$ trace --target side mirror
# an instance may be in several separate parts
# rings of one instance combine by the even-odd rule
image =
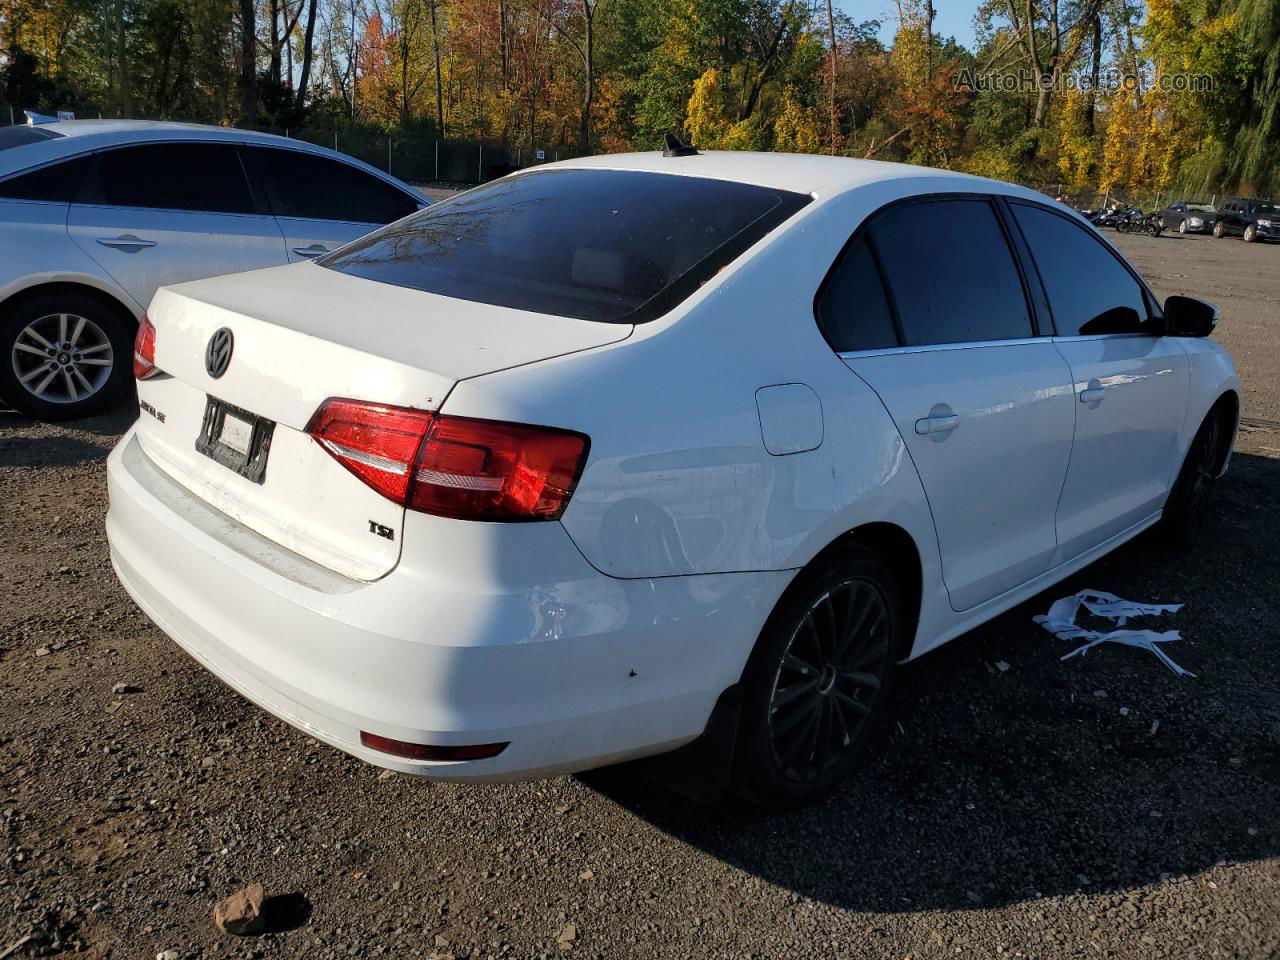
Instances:
[[[1200,299],[1186,296],[1175,295],[1167,298],[1163,307],[1165,334],[1169,336],[1188,337],[1207,337],[1214,331],[1218,318],[1218,308],[1212,304]]]

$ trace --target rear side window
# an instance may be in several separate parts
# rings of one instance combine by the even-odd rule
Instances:
[[[388,224],[417,210],[419,205],[403,192],[364,171],[343,162],[301,151],[264,148],[248,148],[245,154],[254,158],[277,216],[290,218],[313,219],[376,224]]]
[[[30,125],[15,125],[7,127],[0,128],[0,151],[39,142],[60,138],[65,135],[38,126]]]
[[[92,168],[92,157],[88,155],[45,166],[34,171],[10,178],[0,183],[0,198],[68,203],[74,200],[85,178]]]
[[[1139,283],[1110,250],[1088,229],[1054,212],[1036,206],[1015,202],[1011,204],[1016,220],[1029,246],[1048,299],[1057,334],[1061,336],[1093,335],[1141,332],[1148,315],[1145,296]]]
[[[255,208],[235,148],[228,144],[190,143],[156,143],[109,150],[100,154],[94,201],[113,206],[136,207],[202,212],[253,213]]]
[[[805,195],[733,182],[651,172],[596,170],[557,170],[511,176],[474,189],[364,238],[319,261],[329,268],[365,278],[461,299],[523,310],[605,322],[643,322],[669,310],[811,199]]]
[[[1021,280],[1006,237],[989,200],[980,197],[931,200],[893,207],[874,218],[869,234],[879,256],[907,346],[1024,338],[1033,336],[1031,319]]]
[[[865,232],[850,244],[827,281],[818,299],[817,310],[819,325],[832,349],[839,352],[895,347],[899,345],[892,312],[887,300],[882,279]]]

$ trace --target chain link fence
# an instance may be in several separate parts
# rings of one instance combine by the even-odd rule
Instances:
[[[307,127],[294,129],[257,127],[258,132],[270,133],[329,148],[356,158],[407,182],[420,183],[474,184],[489,181],[518,169],[578,156],[578,151],[567,147],[510,147],[499,142],[426,137],[364,130],[358,128],[330,129]],[[12,105],[0,103],[0,126],[26,123],[25,110]],[[97,119],[97,111],[92,114],[74,114],[81,119]]]

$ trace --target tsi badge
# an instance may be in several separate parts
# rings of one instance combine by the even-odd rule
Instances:
[[[394,529],[386,525],[380,524],[372,520],[368,520],[369,532],[389,540],[394,540]]]

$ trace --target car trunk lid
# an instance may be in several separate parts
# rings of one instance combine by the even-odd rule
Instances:
[[[301,555],[349,577],[368,581],[386,574],[398,562],[404,508],[376,492],[338,462],[305,429],[326,398],[341,397],[434,412],[458,380],[615,342],[628,336],[633,327],[536,314],[452,299],[340,274],[313,264],[301,264],[178,285],[159,290],[149,312],[156,329],[155,364],[164,374],[138,383],[142,416],[137,431],[145,453],[179,483],[238,522]],[[224,370],[209,370],[207,354],[214,337],[230,354]]]

